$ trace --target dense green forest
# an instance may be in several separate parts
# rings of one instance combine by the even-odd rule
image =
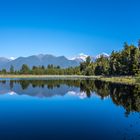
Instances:
[[[48,67],[40,66],[39,67],[35,66],[34,66],[30,69],[28,65],[24,64],[19,71],[15,71],[13,66],[11,66],[10,71],[6,71],[6,69],[2,69],[0,72],[0,74],[26,74],[45,75],[88,75],[86,76],[95,75],[115,76],[126,75],[139,75],[140,73],[140,40],[138,43],[138,47],[137,47],[133,45],[129,45],[126,43],[124,44],[124,48],[120,51],[113,51],[109,57],[106,57],[102,55],[93,62],[92,62],[90,57],[87,57],[86,61],[81,63],[80,66],[67,68],[61,68],[58,66],[48,65]]]

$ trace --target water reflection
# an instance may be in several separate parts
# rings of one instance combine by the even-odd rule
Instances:
[[[69,95],[74,96],[78,96],[82,99],[86,98],[90,98],[94,93],[102,99],[106,99],[104,98],[110,97],[114,103],[118,106],[122,106],[124,107],[126,111],[126,115],[127,115],[131,112],[140,112],[140,86],[130,85],[124,85],[108,83],[96,80],[95,81],[86,79],[88,80],[4,80],[0,81],[0,94],[4,94],[8,93],[11,95],[17,94],[20,95],[24,95],[42,97],[48,98],[46,97],[60,96]]]

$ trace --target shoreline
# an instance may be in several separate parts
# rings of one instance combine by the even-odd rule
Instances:
[[[119,76],[115,77],[111,76],[113,77],[100,77],[96,79],[99,80],[106,82],[115,83],[121,84],[132,85],[140,85],[140,82],[139,77],[127,76]]]
[[[78,75],[24,75],[26,74],[22,75],[14,75],[8,74],[10,75],[7,74],[5,75],[0,75],[0,78],[56,78],[54,77],[62,78],[60,77],[65,78],[65,77],[68,78],[66,77],[75,78],[96,78],[101,76],[92,76]]]
[[[77,79],[81,78],[84,79],[86,78],[96,80],[100,80],[106,82],[117,83],[124,84],[128,84],[132,85],[136,84],[140,84],[140,82],[139,77],[127,76],[115,76],[117,77],[113,76],[108,77],[102,76],[93,76],[77,75],[12,75],[8,74],[10,75],[6,74],[8,75],[0,75],[0,79],[6,79],[6,78],[10,79],[19,78],[23,79],[30,78],[45,78],[56,79],[54,78],[59,79],[66,79],[64,78],[73,79]]]

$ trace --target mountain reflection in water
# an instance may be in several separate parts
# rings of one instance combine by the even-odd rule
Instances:
[[[116,84],[108,83],[96,80],[88,80],[90,79],[84,80],[41,80],[37,79],[39,80],[1,80],[0,83],[0,94],[5,94],[9,93],[11,95],[17,94],[19,95],[23,95],[34,96],[42,98],[47,98],[57,96],[63,96],[67,95],[72,96],[78,96],[80,99],[89,98],[94,95],[95,95],[103,99],[107,98],[107,97],[112,99],[113,103],[114,103],[118,106],[123,106],[124,109],[125,107],[126,112],[125,112],[127,116],[130,112],[140,112],[140,86],[132,85],[128,85]]]

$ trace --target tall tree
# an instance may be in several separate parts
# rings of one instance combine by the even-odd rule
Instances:
[[[89,55],[86,59],[86,61],[81,63],[80,66],[80,68],[81,74],[89,76],[89,75],[93,75],[94,73],[94,65],[92,61],[91,63],[91,59]]]
[[[120,75],[122,72],[121,65],[121,61],[120,63],[121,59],[121,54],[119,52],[115,52],[113,51],[110,56],[109,65],[109,74],[112,75]]]
[[[14,72],[14,67],[15,66],[11,65],[10,70],[10,74],[13,74]]]
[[[108,75],[109,73],[109,62],[108,58],[103,56],[102,54],[96,61],[95,74],[96,75]]]
[[[91,59],[89,55],[86,59],[86,66],[89,66],[91,63]]]
[[[140,48],[140,40],[139,38],[138,45],[139,50]]]
[[[21,70],[20,69],[21,74],[29,74],[30,72],[30,68],[27,66],[29,65],[23,64]]]
[[[1,73],[4,74],[8,73],[7,72],[6,69],[2,69]]]

